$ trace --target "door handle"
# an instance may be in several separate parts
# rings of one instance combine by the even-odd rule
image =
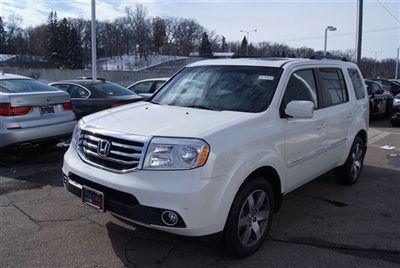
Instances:
[[[320,122],[317,126],[317,129],[322,129],[328,126],[329,125],[325,122],[321,123]]]

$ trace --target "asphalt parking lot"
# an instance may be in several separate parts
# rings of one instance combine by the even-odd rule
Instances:
[[[119,267],[123,266],[144,267],[212,267],[216,266],[249,267],[327,266],[400,267],[400,128],[392,128],[386,119],[373,122],[369,132],[370,142],[361,179],[357,184],[349,187],[340,185],[335,182],[330,172],[285,196],[280,212],[275,216],[270,234],[264,246],[254,255],[245,259],[232,259],[221,249],[218,238],[208,239],[183,238],[131,226],[117,220],[107,213],[101,213],[83,204],[74,196],[63,189],[61,179],[62,159],[68,145],[60,144],[53,150],[45,150],[35,147],[8,150],[0,153],[0,267],[32,267],[98,266]],[[392,150],[381,149],[384,144],[396,147]]]

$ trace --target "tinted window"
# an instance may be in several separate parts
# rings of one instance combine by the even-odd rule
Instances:
[[[134,92],[139,94],[140,93],[150,93],[150,91],[153,85],[153,82],[151,81],[145,81],[147,82],[142,82],[135,85],[131,87],[130,86],[130,90],[134,91]]]
[[[321,101],[320,106],[323,107],[327,107],[345,102],[349,101],[348,100],[347,90],[345,84],[342,73],[340,69],[332,68],[324,68],[319,70],[319,76],[321,85],[320,92],[320,97]]]
[[[303,100],[312,101],[317,109],[317,100],[316,85],[313,70],[303,70],[293,73],[291,76],[285,92],[284,101],[286,106],[290,101],[297,100]]]
[[[159,91],[152,101],[167,105],[192,107],[202,109],[229,110],[247,112],[260,112],[266,109],[269,105],[275,92],[277,84],[279,80],[281,72],[280,68],[259,67],[247,66],[201,66],[197,67],[187,67],[180,72]]]
[[[70,93],[70,88],[68,84],[55,84],[51,86],[58,88],[56,89],[58,89],[62,90],[68,93],[69,95]]]
[[[8,80],[0,80],[0,90],[1,92],[12,93],[20,93],[39,92],[43,92],[58,91],[58,89],[57,89],[37,80],[25,79],[10,79]]]
[[[102,93],[107,96],[114,96],[131,95],[135,95],[135,94],[126,88],[123,87],[113,83],[106,82],[104,83],[99,83],[95,84],[87,85],[88,88],[94,88],[98,90]]]
[[[68,91],[70,95],[71,98],[81,99],[89,97],[90,93],[85,89],[79,86],[74,85],[70,85]]]
[[[164,81],[156,81],[155,84],[156,84],[154,88],[151,93],[153,93],[159,89],[160,89],[163,84],[166,82]]]
[[[350,75],[353,86],[355,93],[357,99],[361,99],[365,97],[364,89],[361,78],[358,71],[355,69],[348,69],[349,75]]]

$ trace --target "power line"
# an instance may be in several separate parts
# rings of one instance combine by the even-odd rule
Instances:
[[[400,19],[395,16],[380,0],[377,0],[377,1],[390,15],[396,20],[400,23]]]
[[[305,41],[312,40],[321,39],[325,38],[322,36],[315,36],[311,37],[307,37],[298,39],[282,40],[278,41],[279,42],[290,42]],[[365,34],[368,33],[374,33],[386,31],[399,30],[400,28],[400,27],[392,27],[388,28],[375,29],[371,30],[362,32]],[[355,35],[355,32],[346,32],[348,33],[343,33],[339,34],[331,35],[331,38],[339,37],[344,36],[350,36]]]

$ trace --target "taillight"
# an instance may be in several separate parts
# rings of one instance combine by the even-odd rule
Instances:
[[[387,89],[386,89],[388,93],[389,93],[393,95],[394,95],[392,91],[390,86],[387,86]]]
[[[124,105],[123,103],[115,103],[114,105],[113,103],[111,107],[113,108],[118,107]]]
[[[18,107],[14,107],[9,103],[0,103],[0,116],[19,116],[27,114],[31,109],[31,107],[27,106]]]
[[[63,103],[62,102],[62,106],[64,110],[72,110],[72,105],[71,101]]]

